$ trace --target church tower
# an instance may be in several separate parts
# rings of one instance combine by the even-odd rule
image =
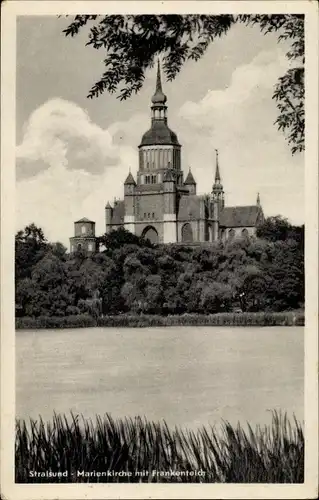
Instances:
[[[160,239],[163,243],[171,243],[176,242],[177,236],[176,193],[179,186],[183,187],[183,173],[181,169],[181,147],[176,134],[168,127],[167,110],[167,98],[163,91],[160,64],[158,60],[155,92],[151,99],[151,127],[143,136],[139,148],[139,168],[137,174],[137,180],[135,192],[139,200],[138,209],[141,215],[151,216],[148,223],[154,225],[158,219],[163,222]],[[161,193],[161,200],[157,197]]]
[[[164,175],[168,169],[172,169],[174,178],[180,186],[182,184],[181,157],[181,146],[175,133],[168,127],[167,114],[167,105],[166,107],[167,98],[162,89],[160,65],[158,60],[156,85],[155,92],[151,100],[151,127],[143,136],[139,148],[139,167],[137,184],[160,183],[164,182]]]
[[[215,150],[216,154],[216,160],[215,175],[215,179],[212,190],[212,199],[218,203],[220,209],[224,209],[224,193],[223,186],[221,182],[221,179],[219,167],[219,162],[218,151],[217,149]]]
[[[219,163],[218,150],[215,150],[216,154],[215,179],[212,190],[211,199],[211,215],[213,223],[213,241],[217,241],[219,238],[219,224],[220,214],[224,207],[224,192],[222,182],[221,184],[221,179],[219,167]]]

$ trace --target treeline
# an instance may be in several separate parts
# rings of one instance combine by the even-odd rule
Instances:
[[[208,247],[172,245],[154,245],[122,229],[100,237],[101,251],[88,257],[81,252],[70,255],[61,243],[48,243],[41,229],[33,224],[18,232],[15,239],[16,257],[16,316],[37,318],[42,316],[51,317],[73,316],[87,314],[96,318],[102,315],[117,315],[122,313],[155,315],[190,314],[211,314],[236,310],[256,312],[261,311],[281,311],[297,309],[304,306],[304,228],[291,226],[284,218],[277,217],[266,219],[265,224],[258,229],[258,238],[233,240],[225,244],[217,243]]]

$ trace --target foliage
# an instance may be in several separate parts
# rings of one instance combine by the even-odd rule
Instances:
[[[187,313],[180,315],[173,315],[137,314],[128,313],[117,315],[99,316],[92,316],[88,313],[82,314],[79,309],[76,311],[72,310],[69,315],[64,317],[42,316],[36,318],[24,317],[16,317],[16,329],[30,329],[95,327],[93,326],[121,328],[125,327],[132,328],[177,326],[257,326],[304,326],[304,313],[291,311],[287,312],[249,313],[237,313],[191,314]]]
[[[294,66],[288,69],[286,73],[280,77],[275,87],[273,98],[276,102],[279,113],[276,122],[278,129],[286,133],[288,143],[291,147],[292,154],[305,150],[305,111],[304,107],[305,93],[304,78],[305,80],[305,52],[304,29],[304,15],[250,15],[240,16],[242,21],[252,25],[259,24],[261,31],[265,34],[273,32],[279,32],[278,41],[287,40],[291,40],[291,46],[286,55],[288,59]]]
[[[266,218],[262,225],[257,228],[257,235],[259,238],[271,241],[285,241],[291,239],[297,241],[302,248],[304,244],[304,226],[294,226],[289,223],[288,220],[278,215]]]
[[[65,317],[85,313],[95,318],[117,314],[172,315],[192,314],[196,315],[229,312],[239,309],[245,312],[296,310],[304,305],[304,265],[303,228],[291,226],[282,218],[269,218],[258,230],[263,239],[241,239],[207,247],[186,247],[181,245],[153,246],[123,230],[114,231],[103,240],[107,245],[106,250],[92,255],[67,254],[60,249],[56,251],[44,238],[37,239],[18,233],[16,240],[16,317]]]
[[[102,418],[97,415],[95,423],[71,414],[71,419],[67,419],[65,415],[54,415],[52,422],[30,420],[30,426],[23,420],[16,420],[15,467],[16,483],[35,482],[134,482],[261,483],[302,483],[304,476],[304,438],[302,426],[295,418],[292,424],[286,416],[273,412],[272,425],[253,429],[248,425],[247,431],[239,424],[235,427],[224,421],[221,430],[203,427],[196,431],[169,428],[165,422],[159,423],[148,421],[139,417],[114,420],[108,413]],[[29,470],[59,472],[68,472],[68,477],[52,478],[31,478]],[[93,472],[91,477],[78,476],[77,471]],[[148,471],[144,476],[138,476],[140,471]],[[114,471],[108,478],[107,471]],[[95,472],[103,473],[99,478]]]
[[[121,227],[117,230],[113,230],[109,233],[106,233],[102,236],[98,238],[99,245],[103,245],[107,250],[113,250],[117,248],[121,248],[123,245],[127,245],[129,244],[133,245],[137,245],[145,247],[151,247],[153,246],[150,241],[137,236],[132,233],[124,228],[125,227]]]
[[[285,133],[293,154],[304,150],[304,128],[305,124],[304,105],[304,65],[305,61],[304,36],[304,15],[286,14],[272,15],[125,15],[100,16],[94,15],[76,15],[64,32],[66,36],[75,36],[89,26],[87,44],[95,49],[102,49],[106,55],[104,61],[105,71],[89,92],[88,97],[97,97],[104,92],[117,93],[121,100],[128,98],[142,88],[146,69],[153,67],[156,56],[162,53],[164,70],[168,81],[173,80],[187,60],[199,60],[214,40],[229,32],[230,28],[236,23],[243,23],[247,25],[258,25],[263,34],[278,33],[278,41],[289,40],[292,44],[286,56],[293,66],[279,79],[275,87],[273,98],[276,102],[279,113],[276,122],[278,129]]]

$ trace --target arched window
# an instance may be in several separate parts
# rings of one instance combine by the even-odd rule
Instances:
[[[149,226],[145,228],[142,234],[142,236],[144,239],[148,239],[151,243],[156,244],[158,243],[158,234],[155,228],[151,226]]]
[[[182,234],[182,242],[189,242],[187,243],[193,242],[193,233],[192,228],[190,223],[187,223],[182,226],[181,236]]]
[[[77,244],[77,249],[79,252],[82,248],[82,244],[78,243],[80,244]]]
[[[235,236],[235,231],[233,228],[229,230],[228,233],[228,237],[230,240],[234,238]]]
[[[84,234],[86,233],[86,226],[81,226],[81,233]]]
[[[241,233],[242,237],[246,239],[249,237],[249,234],[247,229],[245,228],[244,228]]]

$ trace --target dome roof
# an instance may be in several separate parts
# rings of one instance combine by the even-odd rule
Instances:
[[[166,103],[167,99],[166,95],[160,90],[157,90],[155,94],[152,96],[151,100],[153,104],[154,105],[163,105]]]
[[[177,135],[170,129],[164,121],[154,120],[150,129],[143,135],[140,146],[159,145],[180,145],[178,141]]]

